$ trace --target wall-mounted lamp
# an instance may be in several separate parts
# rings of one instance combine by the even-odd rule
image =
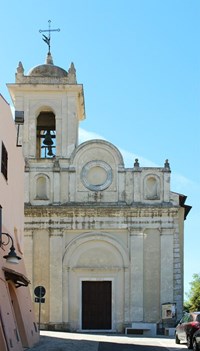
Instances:
[[[17,264],[21,258],[16,254],[14,244],[13,239],[10,234],[2,232],[2,208],[0,204],[0,247],[6,246],[11,242],[10,252],[6,255],[2,257],[5,258],[8,263],[10,263]],[[3,235],[7,237],[7,241],[5,242],[2,241],[2,237]]]

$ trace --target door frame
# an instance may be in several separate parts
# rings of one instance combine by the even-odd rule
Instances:
[[[79,324],[82,332],[83,331],[88,331],[93,332],[98,331],[96,332],[107,331],[113,331],[113,317],[115,309],[115,295],[114,282],[114,278],[109,277],[103,278],[99,277],[95,278],[91,277],[82,277],[80,280],[80,299],[79,303],[80,307]],[[95,282],[100,282],[107,281],[111,282],[111,329],[97,329],[99,330],[93,329],[82,329],[82,282],[84,282],[85,281]]]

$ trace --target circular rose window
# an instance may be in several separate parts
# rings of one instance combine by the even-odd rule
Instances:
[[[91,190],[95,191],[102,190],[106,189],[112,182],[112,170],[110,166],[106,163],[102,161],[91,161],[84,166],[81,173],[81,179],[85,187],[86,187]]]

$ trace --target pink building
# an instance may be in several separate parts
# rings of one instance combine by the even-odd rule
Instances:
[[[23,237],[24,215],[24,162],[21,147],[17,146],[17,130],[11,114],[10,107],[0,93],[0,190],[0,351],[21,351],[25,348],[31,347],[39,341],[39,333],[33,310],[33,306],[29,288],[30,283],[26,273],[23,256]],[[12,243],[15,249],[14,253],[19,259],[13,258],[13,255],[9,256]],[[18,260],[18,264],[13,263]]]

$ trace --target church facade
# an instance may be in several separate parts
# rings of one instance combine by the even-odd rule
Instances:
[[[41,324],[44,329],[79,331],[116,331],[141,330],[146,333],[155,334],[161,324],[169,322],[170,326],[182,315],[183,301],[183,250],[184,220],[191,208],[185,204],[186,196],[170,191],[170,166],[167,159],[161,167],[141,167],[137,158],[133,163],[133,168],[126,168],[121,154],[115,145],[103,140],[91,140],[78,145],[79,122],[85,119],[85,111],[83,86],[76,81],[76,71],[73,63],[67,71],[53,64],[52,55],[48,53],[45,64],[34,67],[26,76],[21,61],[17,69],[15,83],[7,85],[15,106],[16,116],[24,116],[24,124],[20,126],[19,136],[23,149],[26,164],[25,169],[25,259],[29,277],[32,283],[33,299],[35,286],[44,286],[46,291],[45,300],[41,307]],[[168,315],[163,314],[165,304],[170,311]],[[38,304],[34,305],[38,314]]]

